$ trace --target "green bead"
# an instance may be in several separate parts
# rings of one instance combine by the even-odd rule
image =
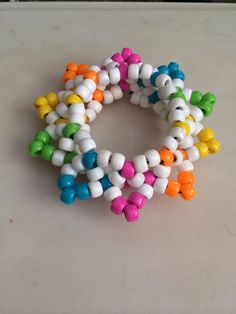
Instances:
[[[28,148],[29,154],[33,157],[39,156],[44,146],[44,145],[41,141],[35,140],[34,140],[29,144]]]
[[[186,97],[185,96],[180,88],[177,88],[177,92],[174,93],[169,96],[169,100],[171,100],[177,98],[181,98],[185,101],[186,101]]]
[[[208,116],[212,113],[213,109],[213,105],[209,102],[203,102],[198,106],[202,111],[204,116]]]
[[[190,104],[194,106],[198,106],[200,103],[202,99],[202,95],[203,96],[201,92],[197,91],[193,91],[191,95],[190,102]]]
[[[38,131],[36,134],[34,139],[39,141],[45,144],[48,144],[52,139],[48,132],[44,131]]]
[[[68,164],[72,163],[72,159],[78,154],[74,152],[69,152],[65,154],[64,161],[65,164],[70,163]]]
[[[46,144],[43,148],[41,152],[41,155],[42,159],[50,161],[52,157],[54,151],[56,150],[55,146],[50,144]]]
[[[63,131],[63,135],[68,138],[73,138],[73,136],[76,132],[80,130],[81,127],[80,124],[74,123],[69,123],[64,127]]]
[[[214,106],[216,101],[216,97],[213,93],[207,92],[209,93],[204,94],[202,98],[202,102],[206,102],[212,104],[210,105]]]

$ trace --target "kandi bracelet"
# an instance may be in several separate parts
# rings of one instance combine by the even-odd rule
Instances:
[[[51,161],[53,165],[61,167],[61,174],[58,180],[58,186],[61,190],[60,200],[66,204],[72,204],[76,199],[83,200],[104,196],[107,201],[111,203],[111,210],[120,216],[123,212],[128,222],[138,220],[140,210],[148,199],[152,198],[154,192],[174,197],[181,195],[183,199],[190,200],[195,196],[193,166],[194,161],[211,153],[217,153],[220,149],[220,142],[216,140],[212,129],[203,127],[200,121],[206,116],[210,115],[216,100],[214,94],[210,93],[203,94],[183,87],[185,76],[177,63],[172,62],[165,66],[154,68],[149,64],[142,63],[140,56],[136,54],[129,48],[124,48],[121,53],[117,53],[103,61],[100,67],[96,65],[69,63],[63,77],[65,84],[65,90],[58,93],[50,93],[46,96],[36,98],[34,105],[38,112],[39,117],[47,122],[48,126],[44,130],[37,133],[29,146],[29,151],[32,156],[40,156],[44,159]],[[122,154],[103,149],[98,149],[96,143],[90,134],[90,124],[102,110],[103,106],[123,97],[124,92],[130,92],[130,102],[143,108],[151,108],[165,123],[168,128],[168,135],[163,138],[160,149],[151,149],[129,160]],[[127,199],[122,195],[122,188],[132,187],[135,191],[130,193]],[[75,178],[78,174],[87,176],[83,183],[76,184]],[[173,168],[177,168],[178,174],[176,179],[169,179]],[[51,143],[56,140],[57,146]]]

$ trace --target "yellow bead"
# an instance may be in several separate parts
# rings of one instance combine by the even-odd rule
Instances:
[[[46,115],[52,111],[52,109],[48,104],[46,105],[40,106],[38,109],[38,114],[40,118],[41,119],[43,119],[41,120],[45,119]]]
[[[45,97],[48,101],[49,105],[53,108],[55,108],[58,104],[59,103],[57,95],[55,92],[52,92],[50,93]]]
[[[48,100],[44,97],[41,96],[37,97],[34,101],[34,105],[37,109],[38,108],[45,105],[49,105],[48,102]]]
[[[55,122],[54,124],[57,125],[61,123],[68,123],[68,119],[64,118],[58,118]]]
[[[202,130],[201,130],[198,135],[198,137],[199,141],[204,142],[208,141],[214,138],[215,135],[213,130],[210,128],[206,128]]]
[[[63,102],[67,105],[69,105],[75,103],[82,103],[81,98],[78,96],[74,94],[69,95],[67,96],[65,101]]]
[[[186,118],[186,120],[190,120],[194,122],[194,117],[193,119],[192,115],[188,115]]]
[[[174,122],[174,127],[179,127],[184,129],[186,135],[189,135],[190,131],[190,129],[189,125],[185,122],[176,122],[175,124]]]
[[[84,122],[86,123],[88,120],[88,118],[86,114],[84,116]]]
[[[213,139],[210,140],[206,142],[206,144],[208,147],[209,153],[211,154],[215,154],[219,152],[221,148],[221,144],[220,141],[217,140],[213,138]]]
[[[194,144],[197,148],[199,152],[200,157],[205,157],[207,156],[209,151],[208,148],[207,144],[203,142],[198,142]]]

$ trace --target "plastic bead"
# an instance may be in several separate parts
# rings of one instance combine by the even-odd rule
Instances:
[[[195,177],[192,171],[180,171],[178,174],[178,180],[180,184],[192,184],[192,186],[195,182]]]
[[[79,147],[82,153],[85,153],[91,150],[96,149],[96,143],[93,141],[95,140],[93,140],[89,138],[90,139],[84,139],[84,140],[80,142]]]
[[[104,191],[105,191],[112,186],[112,184],[109,179],[107,175],[104,176],[104,177],[99,180],[102,186]]]
[[[153,187],[145,183],[142,186],[137,189],[138,192],[144,195],[146,199],[151,199],[153,195],[153,191],[154,193]]]
[[[82,160],[82,162],[85,168],[90,169],[94,168],[94,166],[95,168],[97,164],[96,162],[97,156],[97,152],[93,150],[91,150],[87,152],[83,155]]]
[[[156,176],[152,173],[154,172],[148,171],[144,173],[145,180],[144,181],[145,183],[151,186],[153,186],[156,179]]]
[[[43,148],[41,152],[41,155],[42,159],[47,160],[48,160],[48,161],[52,159],[52,156],[55,150],[56,150],[55,146],[50,144],[46,144]]]
[[[64,163],[65,152],[64,152],[60,150],[55,150],[53,153],[51,162],[52,162],[53,165],[58,166],[62,166]]]
[[[44,120],[48,114],[52,111],[52,108],[48,105],[45,105],[38,107],[38,115],[40,118],[40,119]]]
[[[167,186],[168,184],[168,179],[166,178],[157,178],[155,182],[153,187],[155,192],[159,194],[164,194]]]
[[[127,202],[124,198],[123,196],[120,196],[114,199],[113,200],[111,204],[111,211],[116,214],[118,215],[122,214],[123,211],[125,207],[128,203]]]
[[[92,169],[89,169],[87,172],[87,176],[89,180],[89,181],[94,182],[99,180],[104,176],[104,172],[102,168],[98,167]]]
[[[121,190],[119,188],[115,186],[112,186],[105,191],[104,192],[104,197],[106,201],[110,202],[114,200],[116,198],[122,195]]]
[[[144,153],[145,158],[146,156],[147,163],[150,168],[152,168],[159,164],[160,162],[160,156],[158,152],[159,151],[157,151],[153,149],[149,150]]]
[[[178,194],[180,190],[180,183],[177,181],[173,180],[169,180],[169,181],[166,188],[165,193],[167,195],[172,197],[176,197]]]
[[[73,186],[75,182],[74,177],[70,175],[62,175],[58,177],[57,184],[58,188],[62,190],[67,187]]]
[[[200,142],[206,142],[213,139],[215,136],[214,131],[210,128],[206,128],[202,130],[197,134],[199,135],[197,135]]]
[[[108,175],[109,180],[112,184],[113,185],[119,187],[123,187],[124,183],[125,183],[126,179],[121,176],[118,171],[111,171],[113,172],[109,172]]]
[[[133,204],[128,204],[124,209],[125,217],[128,222],[133,222],[138,220],[139,216],[138,208]]]
[[[144,195],[141,193],[137,192],[133,192],[129,195],[128,200],[128,202],[135,205],[138,209],[140,209],[144,207],[145,201],[146,200]]]
[[[69,123],[64,127],[63,131],[63,135],[67,138],[73,138],[74,134],[80,130],[81,126],[79,124],[73,123]]]
[[[58,143],[59,150],[60,149],[66,151],[67,151],[71,152],[74,151],[75,146],[74,141],[70,138],[61,137]]]
[[[128,180],[127,181],[130,187],[137,188],[138,188],[143,185],[144,181],[145,181],[145,177],[143,173],[136,173],[133,177],[132,179]]]
[[[221,148],[221,144],[220,141],[219,141],[215,139],[211,139],[211,140],[206,141],[207,147],[208,145],[208,150],[210,154],[214,154],[219,152]]]
[[[45,97],[39,96],[41,97],[37,97],[34,101],[34,104],[35,108],[38,108],[42,106],[47,106],[49,105],[48,101]]]
[[[136,172],[140,172],[143,173],[147,171],[148,171],[148,164],[145,156],[143,155],[138,155],[133,158],[134,167]]]
[[[133,178],[135,174],[135,170],[134,167],[133,162],[126,160],[124,163],[123,167],[121,171],[121,175],[128,180],[132,179]]]
[[[81,183],[76,186],[75,187],[76,194],[79,200],[85,200],[89,199],[91,195],[88,184],[86,183]]]
[[[75,189],[73,187],[69,186],[69,187],[64,188],[62,192],[61,193],[60,200],[64,203],[68,205],[72,204],[75,201],[76,195]]]
[[[180,187],[181,197],[185,200],[190,200],[194,198],[196,194],[196,192],[192,185],[190,184],[182,184]]]
[[[42,150],[44,146],[44,142],[43,144],[42,142],[38,140],[34,140],[29,144],[28,149],[29,153],[32,157],[36,157],[40,155]]]
[[[173,163],[174,159],[174,156],[172,152],[165,148],[162,148],[159,153],[160,153],[160,156],[161,160],[165,166],[169,166]]]
[[[53,92],[49,93],[45,98],[47,99],[49,105],[53,108],[55,108],[58,104],[59,102],[57,94]]]
[[[81,155],[76,155],[72,160],[72,165],[75,170],[79,173],[85,172],[83,171],[86,169],[84,165],[82,160],[83,158],[83,156]]]
[[[51,136],[47,133],[49,132],[43,131],[38,131],[35,136],[34,139],[43,143],[44,144],[46,144],[50,143],[51,139],[52,140]]]
[[[207,144],[203,142],[199,142],[194,144],[197,149],[198,149],[200,157],[202,157],[202,158],[207,156],[209,152]]]
[[[171,170],[171,169],[169,166],[165,166],[160,164],[158,165],[157,166],[153,168],[153,171],[156,176],[160,178],[165,178],[169,177]]]
[[[117,170],[117,171],[121,170],[124,165],[125,161],[125,156],[123,154],[117,153],[112,153],[111,158],[110,156],[110,161],[109,165],[113,170]]]
[[[89,190],[91,194],[92,199],[93,198],[97,198],[100,197],[103,193],[103,188],[100,182],[98,181],[94,182],[89,182],[88,185]]]

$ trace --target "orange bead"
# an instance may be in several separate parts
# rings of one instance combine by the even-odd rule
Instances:
[[[180,184],[186,184],[186,183],[190,184],[194,184],[195,180],[195,177],[192,171],[183,171],[179,172],[178,176],[178,180]]]
[[[92,79],[97,85],[98,81],[98,76],[96,72],[91,70],[88,70],[83,73],[85,74],[83,74],[85,79]]]
[[[78,66],[75,62],[71,62],[68,64],[67,65],[66,69],[67,67],[67,71],[76,72],[77,72]]]
[[[183,149],[178,149],[182,154],[183,156],[183,160],[186,160],[187,158],[187,154],[185,150]]]
[[[84,73],[89,67],[89,65],[85,64],[79,64],[77,67],[77,75],[80,75]]]
[[[180,183],[178,181],[174,180],[169,180],[167,187],[165,191],[165,194],[171,197],[175,197],[179,194],[180,188]]]
[[[97,88],[93,94],[93,99],[99,102],[102,102],[103,98],[104,98],[103,93],[101,90],[98,89]]]
[[[66,81],[70,80],[75,78],[76,74],[75,72],[67,71],[63,74],[63,80]]]
[[[196,192],[194,188],[191,184],[185,183],[186,184],[181,184],[180,188],[181,196],[184,200],[190,200],[194,198],[196,194]]]
[[[165,148],[162,148],[159,153],[162,161],[163,162],[165,166],[169,166],[173,163],[174,159],[174,154],[172,152]]]

